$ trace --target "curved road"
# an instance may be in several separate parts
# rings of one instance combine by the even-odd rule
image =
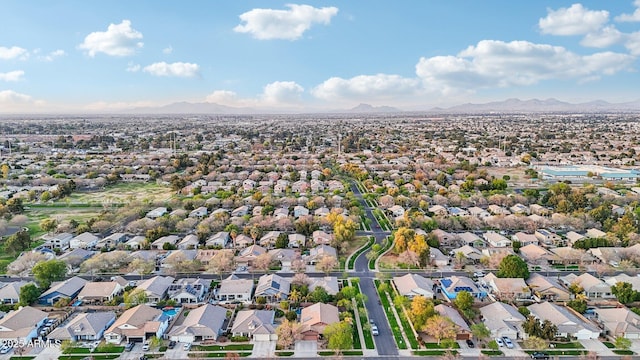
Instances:
[[[375,322],[379,330],[379,336],[374,336],[377,351],[380,356],[398,356],[398,350],[383,308],[379,301],[379,297],[374,284],[375,272],[370,270],[368,266],[369,262],[365,255],[372,250],[369,248],[358,256],[355,261],[354,267],[355,271],[354,275],[360,278],[360,283],[361,291],[368,299],[365,306],[369,314],[369,318]],[[375,242],[381,245],[384,240],[391,232],[382,231],[377,221],[373,215],[372,208],[368,207],[355,183],[352,182],[351,189],[354,194],[362,204],[365,210],[365,214],[371,221],[373,231],[372,234],[375,238]]]

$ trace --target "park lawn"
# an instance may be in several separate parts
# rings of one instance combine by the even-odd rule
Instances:
[[[108,186],[101,190],[90,192],[75,192],[66,198],[58,201],[64,203],[68,201],[72,203],[87,204],[96,204],[101,207],[103,203],[115,204],[125,204],[135,200],[145,202],[152,202],[165,201],[171,198],[176,193],[168,186],[160,185],[156,183],[142,183],[134,182],[128,183],[120,182],[116,184]]]

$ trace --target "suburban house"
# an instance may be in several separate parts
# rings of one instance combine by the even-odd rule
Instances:
[[[598,339],[601,331],[594,325],[582,320],[567,308],[548,302],[533,304],[527,307],[532,315],[541,321],[548,320],[558,327],[558,335],[564,337],[574,337],[580,340],[585,339]]]
[[[167,244],[173,246],[177,244],[177,243],[180,239],[178,236],[174,235],[166,235],[168,236],[163,236],[157,239],[151,243],[151,248],[154,249],[160,250],[164,249],[165,244]]]
[[[528,245],[533,244],[537,245],[539,242],[538,238],[533,234],[529,234],[522,232],[518,232],[512,236],[512,240],[515,242],[516,241],[520,243],[521,247],[523,247]]]
[[[230,240],[230,236],[229,232],[226,232],[222,231],[213,235],[206,240],[206,246],[218,247],[225,248]]]
[[[98,243],[100,239],[99,237],[88,232],[83,233],[78,235],[72,238],[69,243],[70,248],[74,249],[81,248],[86,249],[90,248],[94,248]]]
[[[102,304],[113,299],[116,296],[122,293],[124,289],[118,282],[112,281],[108,282],[87,282],[78,295],[78,300],[82,301],[84,304],[93,303],[98,303]]]
[[[580,240],[582,240],[586,238],[587,237],[583,235],[575,232],[574,231],[570,231],[565,234],[565,236],[566,238],[569,246],[571,246],[576,242]]]
[[[538,273],[532,273],[526,281],[527,285],[529,286],[534,296],[535,296],[542,301],[567,301],[571,300],[571,293],[554,278],[545,276]]]
[[[591,228],[586,231],[585,236],[589,238],[606,238],[606,232],[604,232],[600,230],[595,228]]]
[[[255,243],[254,242],[252,238],[246,235],[242,234],[238,234],[235,239],[234,242],[234,247],[237,248],[245,248],[251,244]]]
[[[233,217],[241,217],[247,215],[249,211],[249,207],[245,205],[243,205],[239,207],[232,210],[231,215]]]
[[[60,249],[62,252],[70,248],[70,242],[72,238],[73,240],[73,235],[69,233],[61,233],[53,236],[46,240],[46,241],[42,246],[49,249]]]
[[[588,273],[584,273],[578,276],[574,274],[570,274],[559,278],[564,284],[568,288],[572,283],[576,283],[582,287],[586,296],[590,299],[607,298],[615,298],[611,291],[611,286],[602,280]]]
[[[34,282],[29,282],[22,280],[14,282],[0,282],[0,303],[5,304],[15,304],[19,303],[19,299],[20,289],[23,286]]]
[[[450,262],[450,258],[442,253],[438,248],[433,247],[431,248],[430,249],[430,261],[433,266],[439,267],[443,267],[448,266]]]
[[[527,263],[535,265],[545,265],[554,261],[554,259],[557,259],[557,256],[553,254],[546,249],[536,244],[530,244],[520,248],[519,252],[521,256]]]
[[[332,242],[333,236],[321,230],[317,230],[312,233],[312,238],[314,243],[319,245],[322,244],[328,245]]]
[[[313,292],[316,287],[321,287],[326,290],[328,294],[332,295],[336,295],[339,291],[339,286],[337,278],[338,277],[326,276],[321,278],[317,277],[310,278],[309,292]]]
[[[458,262],[459,256],[462,256],[462,261],[465,263],[476,264],[480,262],[480,260],[483,256],[482,252],[476,248],[469,245],[464,245],[456,249],[453,249],[450,253]],[[463,255],[457,255],[461,253]]]
[[[445,231],[441,229],[435,229],[430,233],[436,237],[441,245],[449,246],[453,245],[455,241],[457,241],[458,237],[456,234],[450,233]]]
[[[269,231],[264,235],[260,238],[259,243],[262,247],[268,248],[272,248],[275,247],[275,244],[277,240],[280,235],[280,231]]]
[[[302,217],[300,216],[305,216],[309,215],[309,209],[303,206],[297,205],[298,206],[294,206],[294,211],[293,209],[294,216],[296,219]]]
[[[224,325],[227,318],[227,309],[216,305],[206,304],[194,309],[190,310],[186,317],[180,317],[173,326],[167,335],[170,340],[186,343],[191,343],[209,340],[217,340],[219,336],[223,333],[225,329]]]
[[[198,278],[182,278],[169,286],[168,293],[168,297],[180,304],[200,303],[204,301],[209,289],[210,281]]]
[[[267,252],[265,248],[259,245],[252,245],[247,247],[240,251],[239,255],[235,258],[236,264],[242,264],[246,266],[252,266],[256,258],[261,255]]]
[[[127,342],[142,342],[154,336],[161,338],[168,326],[169,318],[159,309],[154,308],[144,304],[141,304],[125,311],[111,326],[104,334],[106,342],[114,344],[119,344],[124,340]]]
[[[483,219],[491,216],[491,214],[487,211],[481,208],[476,206],[471,207],[466,210],[468,211],[470,216],[472,216],[476,218]]]
[[[5,342],[12,341],[26,343],[38,337],[38,330],[44,323],[48,316],[49,315],[45,312],[30,306],[26,306],[10,312],[0,319],[0,341]]]
[[[199,241],[197,236],[193,234],[188,234],[181,240],[176,244],[177,248],[183,250],[192,249],[196,249],[199,245]]]
[[[293,233],[288,235],[288,247],[297,248],[298,248],[305,245],[306,241],[306,237],[304,235],[296,233]]]
[[[429,299],[435,298],[435,294],[436,284],[430,279],[417,274],[408,274],[398,277],[394,277],[392,281],[399,294],[407,297],[411,299],[416,296],[423,296]]]
[[[522,328],[522,324],[525,320],[525,318],[514,306],[500,302],[495,302],[480,308],[480,312],[482,317],[482,321],[491,332],[491,337],[508,337],[512,339],[516,339],[523,338],[524,332]]]
[[[472,335],[471,331],[469,326],[456,309],[453,308],[444,304],[439,304],[434,307],[434,310],[443,317],[448,318],[454,323],[456,331],[456,340],[466,340],[471,339]]]
[[[255,291],[254,298],[261,297],[265,297],[268,303],[272,303],[277,301],[286,300],[290,290],[290,281],[288,278],[284,278],[276,274],[265,274],[260,277]]]
[[[148,303],[156,303],[165,298],[167,295],[168,290],[175,278],[168,276],[165,277],[161,276],[157,276],[145,280],[138,284],[137,289],[143,290],[146,294]]]
[[[142,247],[146,242],[146,238],[143,236],[134,236],[125,243],[126,248],[134,250],[140,250]]]
[[[63,326],[57,327],[47,335],[47,339],[64,341],[69,340],[73,342],[82,341],[93,341],[102,339],[105,331],[116,321],[116,312],[110,311],[106,312],[80,313],[71,319]]]
[[[78,269],[84,261],[90,258],[94,255],[95,252],[80,248],[77,248],[65,253],[60,255],[57,259],[64,261],[67,265],[70,270]]]
[[[275,311],[271,310],[240,310],[237,314],[231,330],[232,336],[246,336],[256,341],[262,341],[277,340],[277,336],[274,323]]]
[[[42,305],[53,305],[59,300],[63,298],[71,300],[75,298],[80,292],[87,282],[87,281],[77,276],[60,282],[53,283],[51,287],[38,298],[38,303]]]
[[[322,244],[310,249],[309,255],[304,258],[307,264],[313,265],[320,261],[324,257],[333,257],[337,259],[337,253],[336,249],[328,245]]]
[[[626,308],[595,308],[596,319],[596,322],[602,326],[606,335],[614,339],[618,337],[623,337],[629,339],[640,339],[640,316]]]
[[[493,247],[509,247],[512,245],[512,241],[500,234],[493,231],[488,231],[483,234],[484,239]]]
[[[463,245],[467,245],[476,248],[482,248],[486,247],[486,243],[484,239],[473,233],[469,232],[466,232],[458,234],[458,238],[460,242]]]
[[[525,282],[523,278],[498,278],[492,272],[483,278],[483,281],[489,286],[492,291],[492,293],[502,300],[515,299],[513,300],[528,299],[531,297],[531,291]]]
[[[473,280],[467,277],[452,276],[448,278],[444,278],[440,280],[440,285],[444,295],[450,299],[454,299],[457,297],[457,293],[461,291],[466,291],[470,293],[475,297],[479,298],[483,298],[487,296],[486,292],[479,289],[478,288]]]
[[[272,249],[267,252],[272,256],[272,261],[280,264],[282,269],[283,270],[290,269],[293,261],[301,258],[300,250],[294,249],[284,248],[282,249]]]
[[[633,290],[638,291],[640,291],[640,277],[638,276],[630,276],[624,273],[621,273],[621,274],[613,276],[607,277],[604,281],[611,286],[612,286],[619,282],[625,282],[631,284]]]
[[[189,213],[188,217],[193,218],[202,218],[206,216],[207,216],[208,212],[207,207],[203,206],[201,206],[193,210]]]
[[[234,275],[232,275],[221,281],[220,286],[214,293],[215,299],[221,303],[228,303],[241,302],[247,304],[251,304],[252,295],[254,286],[253,280],[249,279],[241,279]]]
[[[319,340],[321,335],[322,335],[326,326],[340,321],[338,308],[330,304],[317,303],[310,306],[303,308],[300,315],[301,334],[304,340]]]
[[[553,263],[566,265],[570,264],[583,265],[592,264],[595,262],[595,258],[589,253],[582,249],[576,249],[568,247],[557,247],[548,249],[556,256],[553,261]]]
[[[537,229],[534,234],[539,240],[542,243],[548,245],[553,245],[560,246],[564,242],[560,236],[553,232],[549,230],[543,229]]]
[[[165,207],[158,207],[148,212],[146,215],[147,218],[154,219],[158,218],[164,215],[168,212],[168,209]]]

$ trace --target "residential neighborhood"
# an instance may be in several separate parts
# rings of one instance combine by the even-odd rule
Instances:
[[[143,117],[145,128],[132,119],[20,119],[2,123],[0,202],[1,223],[0,338],[21,346],[6,346],[0,357],[23,356],[40,359],[99,353],[112,358],[299,357],[354,356],[358,357],[415,356],[495,357],[554,356],[640,356],[640,232],[640,191],[638,185],[636,119],[629,114],[577,115],[569,123],[561,113],[502,116],[447,115],[443,118],[418,114],[397,119],[375,114],[368,121],[338,114],[321,118],[306,115],[297,119],[249,116]],[[35,341],[56,346],[26,347]]]

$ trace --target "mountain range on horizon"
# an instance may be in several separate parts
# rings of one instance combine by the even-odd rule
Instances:
[[[514,97],[506,100],[483,103],[467,103],[444,108],[436,107],[423,110],[416,110],[406,111],[392,106],[373,106],[369,104],[362,103],[352,108],[322,111],[315,111],[318,113],[397,113],[408,112],[415,113],[419,112],[430,113],[499,113],[520,112],[524,113],[549,112],[571,112],[575,113],[586,112],[640,112],[640,100],[620,103],[612,103],[602,100],[597,100],[581,103],[570,103],[551,98],[543,100],[537,99],[521,100]],[[206,102],[193,103],[187,102],[177,102],[158,107],[143,107],[121,111],[122,113],[151,114],[269,114],[287,114],[304,113],[296,110],[284,111],[280,109],[265,109],[245,107],[233,107]],[[306,113],[313,113],[314,111],[303,112]]]

